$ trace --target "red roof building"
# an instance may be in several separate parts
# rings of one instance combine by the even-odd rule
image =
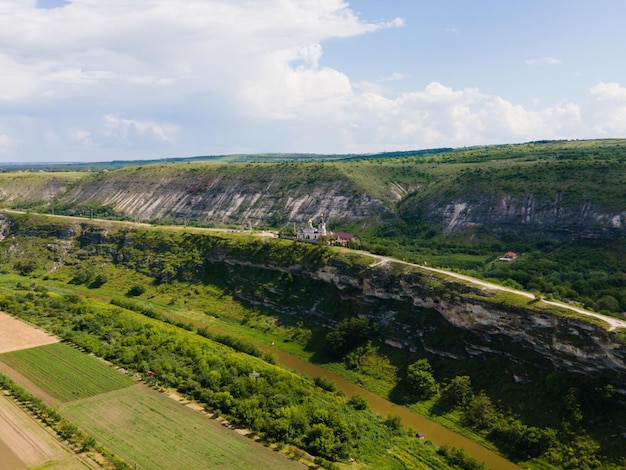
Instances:
[[[501,261],[512,261],[516,259],[517,258],[517,254],[513,252],[508,252],[498,259]]]

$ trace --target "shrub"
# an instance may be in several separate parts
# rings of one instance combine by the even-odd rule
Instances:
[[[141,285],[137,284],[135,284],[127,291],[126,296],[130,297],[134,297],[142,295],[145,291],[145,287]]]

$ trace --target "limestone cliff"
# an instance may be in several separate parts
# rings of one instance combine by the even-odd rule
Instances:
[[[449,234],[461,233],[470,230],[486,229],[495,234],[518,232],[537,238],[547,238],[557,240],[577,238],[600,239],[623,237],[626,232],[626,210],[609,210],[599,204],[588,201],[578,205],[562,205],[560,194],[555,194],[553,198],[545,199],[536,198],[531,192],[522,196],[515,196],[510,194],[498,196],[494,195],[475,195],[457,198],[435,205],[431,200],[423,210],[429,220],[442,226],[444,233]]]
[[[580,373],[592,374],[601,371],[612,371],[616,379],[626,377],[626,342],[616,333],[582,318],[569,315],[564,311],[557,315],[533,306],[514,306],[492,300],[493,292],[442,279],[434,275],[395,266],[365,267],[357,272],[336,260],[314,269],[299,265],[289,267],[249,262],[223,252],[209,258],[227,267],[228,277],[237,283],[237,295],[246,300],[279,311],[299,316],[314,316],[323,326],[332,327],[334,312],[323,305],[335,305],[337,309],[347,309],[356,315],[369,317],[371,321],[381,325],[381,340],[392,346],[409,350],[422,350],[456,359],[495,354],[505,356],[517,363],[539,361],[552,367]],[[249,289],[241,284],[244,279],[251,281],[261,271],[274,279],[271,288]],[[282,281],[280,273],[288,273],[313,283],[296,291]],[[449,349],[442,349],[440,343],[443,336],[452,337],[463,336],[463,340],[453,341]],[[463,330],[470,335],[459,335]]]
[[[283,227],[304,222],[323,213],[333,223],[366,230],[382,228],[382,239],[428,232],[465,239],[483,234],[502,239],[517,237],[563,241],[579,239],[618,239],[626,237],[626,143],[619,141],[607,146],[600,142],[582,150],[577,143],[564,143],[455,151],[426,156],[422,155],[327,162],[225,164],[209,163],[164,163],[93,172],[41,172],[0,174],[0,204],[8,207],[73,215],[88,215],[182,224],[187,222],[204,225],[245,225]]]

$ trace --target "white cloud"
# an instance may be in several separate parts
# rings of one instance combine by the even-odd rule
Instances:
[[[501,97],[483,94],[477,88],[455,89],[433,81],[423,89],[405,93],[393,99],[375,91],[365,91],[360,94],[349,88],[343,89],[343,94],[329,102],[328,115],[336,118],[331,120],[333,127],[314,127],[304,112],[296,117],[302,121],[294,134],[306,128],[308,133],[321,132],[317,136],[318,142],[328,142],[354,152],[362,152],[447,146],[460,146],[481,143],[516,142],[548,138],[577,138],[584,127],[582,109],[573,103],[566,102],[536,111],[528,110]],[[332,151],[331,147],[320,151]]]
[[[626,101],[626,87],[622,87],[619,83],[615,82],[611,82],[607,83],[603,82],[600,82],[590,90],[590,94],[598,100],[605,101],[603,100],[618,101]]]
[[[375,81],[380,82],[390,82],[402,80],[408,77],[404,76],[406,75],[399,73],[395,72],[390,75],[381,77],[380,77]]]
[[[626,133],[626,88],[615,82],[600,82],[590,90],[590,95],[594,100],[591,107],[591,115],[594,131],[600,136],[613,136],[618,135],[623,137]]]
[[[91,132],[89,131],[78,129],[70,129],[69,131],[70,139],[80,144],[80,146],[86,149],[91,149],[97,146],[93,139]]]
[[[0,134],[0,155],[5,154],[9,154],[14,150],[15,144],[11,138],[8,135],[4,134]]]
[[[542,58],[538,58],[526,59],[525,62],[526,65],[553,65],[562,64],[563,62],[562,60],[557,58],[551,57],[544,57]]]
[[[203,119],[215,120],[217,116],[239,109],[245,113],[264,112],[270,117],[319,116],[336,107],[329,103],[351,93],[350,81],[343,72],[320,66],[323,41],[333,38],[345,38],[404,25],[401,19],[384,22],[365,22],[342,0],[125,0],[75,0],[67,4],[59,1],[3,0],[0,5],[0,100],[15,102],[14,113],[28,115],[33,121],[23,131],[28,140],[40,138],[42,145],[66,152],[73,144],[82,149],[87,141],[71,130],[79,128],[88,133],[90,146],[108,148],[115,138],[131,143],[146,140],[174,143],[181,128]],[[64,125],[49,117],[56,114],[64,115]],[[142,116],[138,119],[126,119],[118,116]],[[211,108],[217,100],[223,109]]]
[[[589,91],[589,103],[562,102],[548,107],[536,100],[531,111],[503,96],[495,96],[477,87],[460,87],[437,81],[411,88],[409,79],[401,72],[375,71],[370,79],[354,82],[346,69],[325,66],[323,51],[327,40],[352,37],[404,25],[403,19],[377,22],[364,21],[342,0],[108,0],[75,0],[63,6],[59,0],[39,2],[57,8],[37,9],[35,0],[1,0],[0,5],[0,104],[6,105],[0,112],[0,152],[18,155],[58,155],[58,159],[79,158],[106,159],[152,155],[163,147],[166,154],[197,154],[208,148],[267,151],[361,152],[558,138],[579,138],[626,133],[626,89],[619,84],[600,82]],[[553,65],[563,63],[559,58],[527,59],[526,65]]]
[[[155,140],[162,143],[170,143],[174,141],[178,132],[178,126],[167,123],[158,123],[154,121],[126,119],[115,115],[105,115],[104,120],[105,128],[109,136],[129,142],[135,141],[139,139],[148,139]]]
[[[243,81],[237,94],[242,110],[253,116],[265,116],[282,119],[302,118],[308,116],[331,116],[342,109],[342,100],[353,96],[350,80],[345,74],[330,68],[317,69],[321,48],[317,46],[276,51],[260,58],[253,68],[255,77]],[[300,61],[304,64],[294,67],[291,63]]]

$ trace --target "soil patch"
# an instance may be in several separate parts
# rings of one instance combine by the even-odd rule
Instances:
[[[9,447],[0,439],[0,470],[19,470],[26,469],[25,465]]]
[[[4,353],[59,342],[59,339],[3,312],[0,312],[0,353]]]
[[[0,468],[20,468],[40,466],[50,461],[62,460],[68,457],[69,453],[49,432],[42,428],[41,424],[21,409],[12,401],[4,395],[0,395],[0,436],[2,436],[2,443],[0,443]],[[18,466],[6,466],[12,459]],[[11,452],[6,452],[7,448]]]

